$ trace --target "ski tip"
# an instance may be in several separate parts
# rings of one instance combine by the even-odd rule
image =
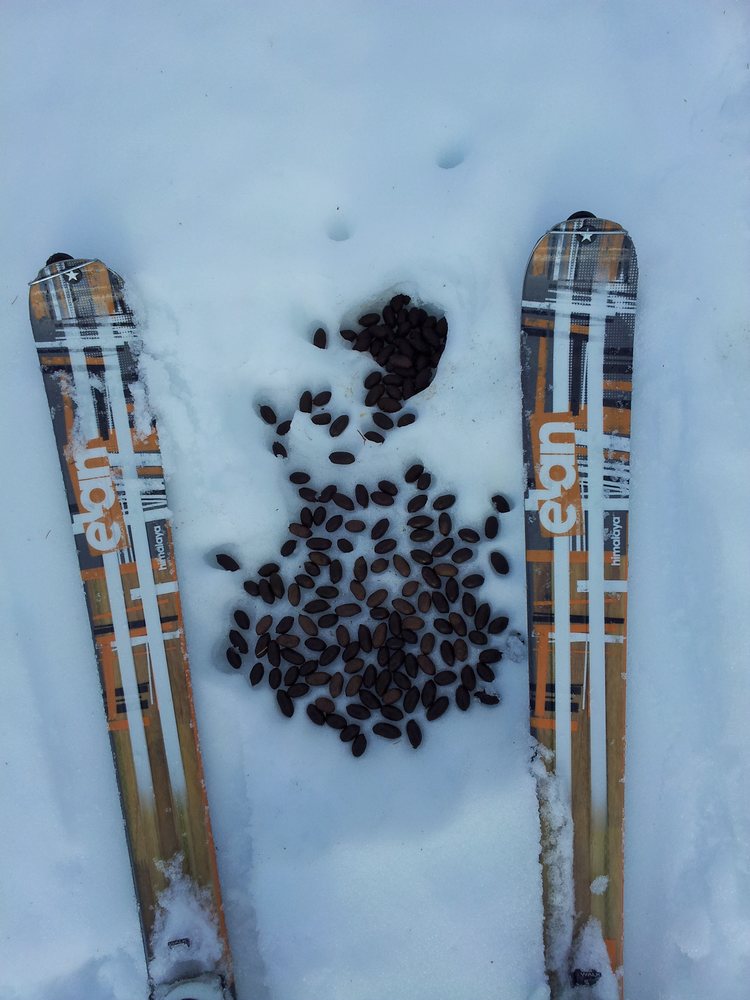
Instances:
[[[58,252],[50,256],[45,263],[45,267],[53,264],[75,259],[70,254],[62,252]]]
[[[595,214],[588,211],[579,211],[572,214],[568,217],[567,221],[571,221],[579,219],[592,218],[598,218]]]

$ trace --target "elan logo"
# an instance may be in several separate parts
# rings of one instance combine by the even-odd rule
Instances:
[[[551,535],[568,535],[580,533],[581,527],[581,501],[575,453],[575,423],[564,415],[545,415],[546,419],[537,422],[535,441],[535,465],[538,488],[536,492],[541,528]]]
[[[85,450],[76,455],[73,468],[75,472],[81,518],[85,525],[85,533],[88,544],[93,551],[103,553],[117,549],[123,536],[120,508],[106,448],[89,441]]]

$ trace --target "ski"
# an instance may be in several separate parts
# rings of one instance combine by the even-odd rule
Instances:
[[[235,992],[197,734],[165,483],[157,433],[137,367],[138,341],[135,320],[124,296],[123,280],[100,261],[55,254],[30,285],[31,322],[53,424],[91,628],[120,797],[145,950],[150,1000],[233,1000]]]
[[[538,780],[542,833],[546,963],[553,998],[584,995],[604,1000],[623,996],[623,945],[625,702],[631,403],[637,262],[630,236],[616,223],[578,212],[568,220],[550,229],[534,247],[524,279],[521,324],[521,362],[524,456],[526,473],[525,522],[531,728],[539,746]]]

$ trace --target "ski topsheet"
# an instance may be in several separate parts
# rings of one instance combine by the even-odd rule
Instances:
[[[121,801],[146,954],[150,991],[154,1000],[228,1000],[235,995],[196,728],[163,469],[155,422],[149,413],[137,366],[137,340],[133,316],[124,298],[122,279],[99,261],[54,256],[30,285],[31,321],[55,433],[94,644]]]
[[[637,260],[629,234],[613,222],[580,213],[550,230],[535,246],[524,280],[521,329],[523,436],[526,473],[525,524],[532,733],[549,752],[542,751],[555,780],[540,772],[540,801],[542,821],[547,965],[554,998],[580,986],[595,986],[587,995],[605,998],[622,996],[625,710],[630,426]]]

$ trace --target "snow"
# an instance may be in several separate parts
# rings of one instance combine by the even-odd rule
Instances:
[[[226,548],[251,568],[274,556],[295,500],[256,409],[262,401],[289,412],[301,389],[329,387],[350,405],[366,367],[342,342],[317,352],[309,337],[322,324],[334,342],[339,324],[398,288],[447,313],[450,333],[438,378],[419,401],[419,421],[368,457],[368,478],[391,474],[419,457],[458,499],[462,517],[480,524],[496,491],[515,502],[501,529],[512,574],[495,584],[493,600],[523,629],[521,458],[517,359],[520,286],[528,254],[542,232],[577,209],[589,209],[625,224],[635,240],[640,266],[632,506],[627,785],[626,996],[631,1000],[742,1000],[750,980],[749,633],[746,522],[750,459],[747,437],[748,323],[748,15],[742,2],[440,2],[178,3],[39,3],[3,8],[3,216],[0,300],[6,357],[2,370],[1,599],[4,724],[1,728],[0,995],[5,1000],[123,1000],[145,995],[145,969],[105,725],[57,458],[27,315],[26,284],[54,250],[101,258],[125,277],[145,334],[143,365],[160,431],[169,480],[198,719],[240,1000],[435,1000],[544,1000],[538,821],[527,729],[525,665],[507,657],[499,677],[502,706],[436,722],[418,754],[401,745],[373,745],[359,762],[305,721],[280,718],[269,691],[255,691],[221,666],[221,650],[240,585],[212,566],[212,553]],[[292,437],[297,456],[315,447],[299,426]]]

